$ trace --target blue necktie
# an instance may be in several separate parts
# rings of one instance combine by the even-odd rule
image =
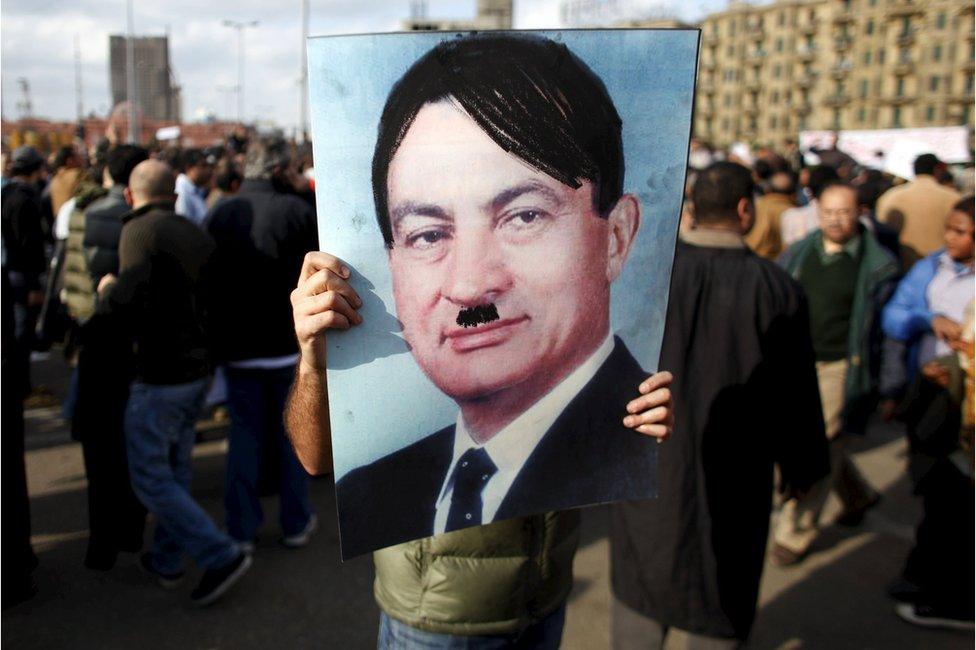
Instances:
[[[482,524],[482,491],[492,476],[497,472],[497,468],[483,448],[471,448],[460,457],[454,472],[453,492],[445,531],[449,531]]]

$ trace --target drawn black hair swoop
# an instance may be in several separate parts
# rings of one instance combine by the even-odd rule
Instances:
[[[418,112],[425,104],[445,100],[456,103],[502,148],[542,172],[575,189],[585,180],[594,184],[594,207],[604,218],[622,196],[624,165],[621,135],[621,119],[601,79],[564,45],[538,35],[476,33],[440,43],[416,62],[391,89],[382,113],[372,165],[372,184],[378,223],[388,249],[394,244],[388,212],[387,181],[390,163]]]

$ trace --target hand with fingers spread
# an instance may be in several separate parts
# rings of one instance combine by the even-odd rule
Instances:
[[[642,382],[638,388],[640,396],[628,403],[627,408],[628,415],[623,420],[624,425],[641,433],[656,438],[658,442],[663,442],[671,435],[674,419],[670,387],[673,381],[673,376],[670,372],[662,371],[652,375]]]
[[[324,252],[310,252],[305,257],[298,284],[291,297],[296,334],[301,352],[301,364],[308,370],[324,372],[326,366],[325,333],[328,329],[345,330],[362,323],[362,318],[357,311],[362,305],[361,299],[348,282],[351,272],[343,262],[334,256]]]

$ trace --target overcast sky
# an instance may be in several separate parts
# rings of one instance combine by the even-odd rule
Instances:
[[[300,0],[209,0],[167,0],[163,2],[134,0],[135,32],[140,35],[170,35],[170,59],[183,93],[184,120],[196,120],[209,112],[231,119],[236,116],[236,101],[231,90],[237,82],[236,32],[220,24],[224,18],[241,21],[259,20],[259,27],[246,31],[245,118],[273,119],[281,127],[292,128],[298,121],[300,63],[304,57],[300,31]],[[34,115],[56,119],[74,119],[76,110],[74,55],[75,35],[80,39],[84,111],[104,114],[109,108],[108,36],[125,32],[125,0],[4,0],[0,14],[0,30],[3,115],[7,118],[18,118],[17,104],[21,96],[17,78],[29,79]],[[310,35],[394,31],[410,11],[410,0],[310,0]],[[689,21],[725,5],[724,0],[609,0],[619,11],[634,14],[669,13]],[[561,28],[560,0],[515,0],[515,28]],[[475,0],[428,0],[429,18],[466,18],[474,15]]]

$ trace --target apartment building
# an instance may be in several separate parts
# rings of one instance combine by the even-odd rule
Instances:
[[[873,129],[974,124],[974,4],[972,0],[776,0],[763,6],[734,2],[724,11],[710,15],[701,23],[702,37],[695,121],[695,134],[719,147],[742,141],[778,146],[807,129]]]

